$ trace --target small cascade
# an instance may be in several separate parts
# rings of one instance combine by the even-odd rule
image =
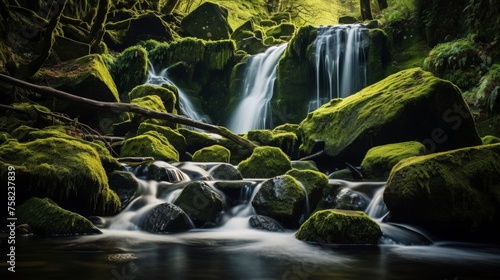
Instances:
[[[313,44],[313,58],[315,66],[316,84],[316,98],[309,103],[309,111],[313,111],[334,98],[344,98],[358,91],[367,85],[367,62],[369,38],[368,30],[363,24],[353,24],[351,25],[340,25],[321,27],[319,28],[317,37]]]
[[[384,188],[379,188],[375,193],[365,211],[367,215],[374,219],[379,219],[386,215],[388,211],[383,199]]]
[[[283,45],[270,47],[263,53],[252,56],[247,63],[242,91],[242,100],[238,105],[235,111],[232,113],[228,127],[232,131],[236,133],[244,133],[250,130],[268,128],[272,127],[272,122],[270,106],[270,102],[273,95],[277,65],[280,58],[288,44],[281,44]]]
[[[197,108],[186,93],[179,87],[174,84],[168,77],[168,68],[166,68],[157,73],[156,72],[153,65],[150,62],[150,70],[149,68],[146,84],[156,85],[160,86],[166,84],[171,85],[177,88],[179,97],[179,105],[181,114],[191,119],[202,122],[207,123],[211,123],[210,119],[207,115],[203,113],[201,109]]]

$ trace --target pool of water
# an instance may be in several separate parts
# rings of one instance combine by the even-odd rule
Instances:
[[[443,242],[420,246],[388,245],[366,246],[323,246],[305,243],[294,238],[294,232],[272,233],[249,229],[227,231],[214,229],[207,231],[197,230],[179,234],[152,234],[135,231],[104,230],[104,234],[89,236],[53,238],[17,238],[16,279],[104,279],[108,280],[157,279],[500,279],[500,246]],[[6,270],[7,266],[4,262],[2,275]]]

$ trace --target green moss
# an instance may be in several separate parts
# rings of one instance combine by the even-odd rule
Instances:
[[[277,129],[269,130],[261,129],[263,130],[254,130],[248,131],[245,137],[252,141],[256,142],[258,145],[265,146],[272,146],[280,148],[288,154],[292,154],[294,151],[296,142],[298,141],[298,136],[293,132],[282,130]]]
[[[217,41],[209,41],[205,42],[205,65],[211,70],[222,70],[226,68],[229,64],[234,56],[236,49],[236,43],[232,40],[221,40]]]
[[[185,152],[187,144],[186,142],[186,138],[181,134],[170,127],[152,124],[143,122],[139,126],[137,133],[139,135],[143,134],[149,131],[155,131],[159,133],[168,139],[169,143],[174,146],[175,149],[181,154]]]
[[[481,233],[492,234],[491,229],[496,227],[495,213],[499,212],[500,194],[500,144],[492,144],[459,149],[451,151],[409,158],[401,161],[394,167],[388,180],[384,195],[384,199],[394,219],[418,225],[433,231],[434,233],[452,238],[461,237],[470,237]]]
[[[40,69],[35,76],[34,79],[50,86],[56,88],[71,92],[77,95],[97,100],[108,101],[120,101],[119,92],[112,77],[116,77],[113,73],[109,71],[100,55],[92,54],[80,58],[64,62],[54,67],[47,67]]]
[[[310,170],[306,170],[292,169],[285,174],[293,177],[300,182],[307,192],[308,197],[309,201],[309,205],[310,209],[315,209],[321,197],[324,188],[328,186],[328,178],[325,174],[318,171]]]
[[[252,201],[252,204],[258,214],[268,216],[281,222],[286,227],[291,228],[295,228],[298,226],[300,217],[303,212],[303,208],[305,203],[305,197],[306,197],[304,189],[298,181],[294,177],[287,175],[282,175],[267,180],[263,182],[259,190]]]
[[[33,196],[48,197],[63,207],[72,211],[86,215],[107,215],[114,214],[120,206],[120,201],[114,192],[109,189],[106,173],[98,153],[93,147],[76,140],[50,137],[42,139],[38,139],[25,143],[20,143],[16,141],[10,141],[0,146],[0,156],[1,176],[5,179],[7,166],[13,166],[16,170],[17,201],[21,202]]]
[[[367,71],[368,79],[368,84],[372,84],[385,78],[385,74],[391,60],[391,49],[388,37],[386,33],[383,29],[376,28],[369,30],[369,49],[367,61],[368,67]]]
[[[417,139],[424,144],[430,152],[449,150],[462,147],[481,144],[476,130],[474,121],[464,101],[458,88],[449,82],[439,79],[419,68],[414,68],[396,73],[377,83],[363,89],[359,92],[344,99],[334,99],[308,115],[306,119],[301,122],[300,127],[302,134],[302,144],[300,148],[305,154],[310,154],[318,142],[324,141],[326,154],[347,159],[354,164],[360,163],[367,151],[372,147],[397,142],[411,141]],[[436,137],[436,128],[446,137],[446,141],[442,141],[441,137]]]
[[[371,148],[367,153],[361,164],[362,171],[366,179],[381,179],[386,180],[392,168],[401,160],[409,157],[422,155],[425,154],[425,146],[419,142],[409,141],[410,142],[395,143]]]
[[[136,86],[144,83],[148,73],[148,52],[141,46],[133,46],[126,49],[118,55],[111,67],[111,73],[113,78],[117,85],[117,89],[121,96],[125,96]]]
[[[179,161],[179,153],[168,140],[166,137],[155,131],[148,131],[143,134],[135,137],[130,138],[125,140],[121,148],[120,155],[123,157],[152,157],[157,160],[170,161]]]
[[[168,87],[159,86],[151,85],[140,85],[133,88],[132,90],[128,95],[130,100],[137,98],[148,96],[152,96],[154,95],[159,96],[167,112],[177,114],[176,103],[177,105],[177,96],[176,91],[172,90],[172,88]]]
[[[322,210],[315,213],[303,224],[295,235],[299,239],[305,241],[310,241],[322,244],[377,244],[378,239],[383,235],[379,225],[364,213],[360,211],[338,210]]]
[[[32,228],[34,233],[47,236],[62,236],[71,235],[94,234],[101,232],[88,220],[82,216],[64,209],[60,207],[54,202],[48,198],[40,199],[42,198],[32,197],[17,208],[16,215],[19,224],[27,224]]]
[[[248,159],[244,160],[238,164],[238,170],[240,171],[244,178],[269,178],[285,174],[287,171],[291,169],[291,163],[289,159],[285,153],[281,149],[274,147],[264,146],[255,148],[252,154]]]
[[[218,145],[214,145],[209,147],[203,148],[195,152],[193,156],[193,161],[200,162],[224,162],[228,163],[230,160],[231,154],[230,150],[222,146]]]
[[[272,27],[267,30],[266,31],[266,36],[276,38],[274,39],[279,39],[283,37],[288,37],[288,38],[294,34],[296,28],[294,24],[290,23],[282,23],[280,24]]]
[[[147,96],[136,98],[130,101],[130,104],[134,104],[149,110],[166,113],[167,111],[160,96],[155,95],[147,95]],[[161,124],[166,123],[166,121],[153,119],[148,119],[149,122],[152,122],[157,124]],[[138,119],[142,121],[142,116],[138,115],[137,114],[134,118],[134,119]]]
[[[293,169],[302,170],[308,170],[319,171],[315,162],[310,160],[300,160],[296,161],[293,161],[291,162],[292,166]]]
[[[475,85],[478,81],[479,73],[481,70],[481,60],[477,49],[471,42],[466,39],[461,39],[452,42],[439,44],[432,49],[424,61],[423,69],[433,72],[437,76],[451,81],[459,86],[463,89],[469,88]]]

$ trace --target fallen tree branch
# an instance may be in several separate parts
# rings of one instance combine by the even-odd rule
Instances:
[[[50,87],[33,84],[4,74],[0,74],[0,80],[14,85],[41,93],[48,94],[52,96],[70,101],[77,102],[85,105],[103,110],[107,109],[113,112],[127,112],[136,113],[150,118],[166,120],[185,125],[197,128],[221,135],[243,147],[253,149],[257,146],[254,143],[235,134],[225,127],[208,124],[196,121],[180,115],[149,110],[134,104],[113,102],[103,102],[78,96],[59,90]]]

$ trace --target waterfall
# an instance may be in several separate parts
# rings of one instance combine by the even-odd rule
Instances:
[[[180,112],[183,115],[191,119],[202,122],[207,123],[211,123],[210,118],[194,105],[194,104],[186,93],[179,87],[174,84],[168,77],[168,68],[164,69],[157,74],[152,64],[150,62],[150,70],[149,68],[146,84],[154,85],[158,85],[160,86],[166,84],[176,87],[178,91]]]
[[[358,91],[367,85],[367,60],[369,39],[368,30],[364,25],[358,24],[341,25],[322,27],[318,29],[317,37],[313,43],[313,57],[316,80],[316,97],[309,105],[309,112],[318,108],[323,104],[334,98],[344,98]]]
[[[245,77],[243,83],[242,93],[243,98],[231,116],[228,126],[230,130],[236,133],[244,133],[250,130],[267,128],[272,127],[272,123],[270,105],[270,101],[273,95],[274,85],[276,74],[277,65],[280,58],[286,48],[287,44],[281,44],[283,45],[270,47],[263,53],[258,54],[251,57],[248,62],[245,71]]]

